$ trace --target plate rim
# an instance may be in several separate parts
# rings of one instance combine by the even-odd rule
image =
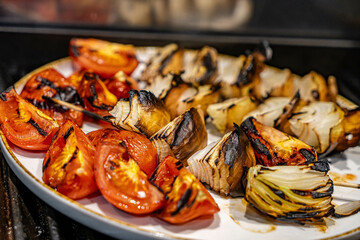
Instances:
[[[1,142],[0,146],[5,159],[12,170],[15,174],[30,191],[37,196],[54,209],[79,223],[91,228],[106,235],[117,238],[130,237],[140,237],[162,239],[193,239],[191,238],[185,238],[154,230],[150,230],[141,228],[138,225],[129,223],[121,220],[98,213],[56,191],[35,177],[17,158],[13,152],[4,134],[0,128],[0,136]],[[46,69],[60,64],[66,62],[71,61],[71,57],[66,57],[55,60],[41,66],[29,72],[13,84],[16,91],[28,81],[33,75]],[[360,233],[360,226],[349,231],[332,236],[323,238],[319,238],[322,240],[341,239]],[[79,220],[71,214],[71,209],[79,212],[81,216],[94,217],[95,222],[92,224],[87,221],[81,221]],[[125,236],[114,235],[106,231],[109,227],[117,230],[117,231],[129,235]],[[161,47],[152,46],[144,47],[135,47],[136,51],[145,51],[148,49],[157,49]],[[59,211],[56,205],[56,203],[65,203],[62,208],[66,208],[68,211]],[[108,227],[105,229],[101,229],[94,227],[96,223],[106,224]],[[234,56],[222,54],[218,54],[219,57],[224,57],[233,60],[237,59]],[[186,51],[194,52],[197,50],[189,49],[185,49]],[[33,189],[41,187],[39,192]],[[55,200],[55,202],[47,201],[47,199]],[[44,196],[38,192],[48,194]]]

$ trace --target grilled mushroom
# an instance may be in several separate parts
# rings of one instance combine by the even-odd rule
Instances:
[[[217,191],[225,195],[230,195],[234,197],[240,196],[244,194],[244,190],[241,181],[242,175],[243,177],[244,168],[254,166],[255,164],[255,159],[253,151],[242,131],[239,127],[235,125],[235,130],[224,135],[222,139],[219,142],[208,145],[207,147],[193,155],[188,160],[189,169],[200,181],[208,184],[212,190]]]
[[[241,124],[243,117],[251,111],[255,109],[257,105],[256,101],[252,98],[248,96],[243,96],[245,97],[228,99],[223,102],[209,105],[207,109],[207,112],[211,118],[212,122],[218,130],[222,133],[233,128],[233,123]]]
[[[187,165],[187,159],[193,154],[199,150],[203,149],[207,144],[207,133],[204,120],[203,114],[200,109],[192,108],[176,118],[161,129],[150,138],[151,141],[157,149],[158,152],[160,162],[165,157],[170,154],[171,156],[173,152],[173,154],[178,160],[182,161],[185,166]]]
[[[118,126],[125,129],[144,134],[145,136],[149,137],[158,131],[163,127],[170,122],[170,116],[162,102],[158,99],[150,92],[143,90],[139,91],[135,90],[129,90],[129,99],[121,99],[110,112],[111,116],[108,116],[108,118],[112,123],[113,125]]]
[[[162,48],[159,48],[158,52],[149,60],[146,67],[142,73],[140,80],[145,81],[151,83],[156,76],[161,75],[165,75],[171,72],[178,72],[182,70],[183,66],[183,50],[179,48],[177,44],[172,43],[167,45]]]
[[[216,80],[218,75],[217,56],[217,51],[213,47],[205,46],[196,54],[194,58],[189,64],[185,66],[184,81],[192,83],[196,85],[215,84],[215,80]]]
[[[250,168],[247,174],[247,181],[245,198],[250,204],[262,213],[282,221],[295,222],[301,223],[321,221],[323,218],[332,214],[334,210],[332,203],[333,184],[327,173],[308,166],[280,166],[266,167],[258,165]]]
[[[317,162],[317,155],[315,151],[312,147],[293,137],[274,128],[264,125],[252,117],[248,117],[240,126],[248,138],[254,150],[257,161],[257,163],[265,166],[288,165],[302,165]]]

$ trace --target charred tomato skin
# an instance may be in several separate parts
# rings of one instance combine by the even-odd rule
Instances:
[[[0,103],[0,119],[1,129],[7,139],[15,145],[23,149],[39,151],[47,150],[49,148],[53,135],[55,134],[59,127],[58,123],[21,97],[16,92],[13,88],[11,88],[0,94],[1,98]]]
[[[44,113],[53,118],[60,124],[62,124],[68,119],[72,119],[77,125],[81,126],[83,122],[83,113],[70,109],[65,108],[59,105],[54,104],[52,101],[46,100],[42,97],[56,98],[76,105],[80,105],[80,99],[77,90],[77,85],[68,78],[66,78],[56,70],[52,68],[49,68],[35,74],[28,80],[23,89],[20,96],[27,100],[35,106],[42,110]]]
[[[82,130],[71,120],[67,120],[60,128],[56,134],[45,156],[43,163],[43,174],[42,178],[44,183],[55,189],[59,192],[72,199],[81,199],[96,191],[97,188],[94,177],[94,172],[93,168],[95,152],[95,148]]]
[[[98,188],[106,200],[116,207],[126,212],[133,214],[149,214],[163,207],[165,201],[164,196],[161,191],[149,181],[147,176],[140,168],[136,162],[129,154],[125,144],[122,142],[112,142],[108,141],[99,143],[96,149],[95,165],[95,177]]]
[[[73,61],[82,68],[86,70],[91,71],[105,78],[113,77],[118,71],[122,71],[128,75],[130,75],[134,71],[138,64],[135,53],[134,47],[130,45],[126,45],[115,43],[105,41],[96,39],[85,39],[75,38],[70,40],[70,50],[69,48],[70,55]]]
[[[124,130],[111,129],[107,128],[105,129],[101,129],[88,133],[87,135],[92,142],[96,148],[100,143],[105,142],[109,142],[118,143],[122,142],[126,145],[128,153],[138,164],[141,170],[145,172],[149,177],[153,173],[158,164],[158,157],[157,152],[155,148],[152,144],[146,137],[142,135],[137,133]]]
[[[221,210],[220,209],[210,194],[194,175],[187,170],[180,161],[168,155],[159,165],[151,177],[151,181],[163,191],[166,197],[166,205],[157,215],[160,219],[173,224],[183,224],[199,217],[212,215]]]

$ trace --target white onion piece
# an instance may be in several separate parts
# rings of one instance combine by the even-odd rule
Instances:
[[[268,99],[267,99],[254,110],[244,116],[243,120],[247,119],[248,117],[252,116],[255,118],[264,125],[273,127],[276,119],[280,116],[283,112],[284,107],[290,102],[291,98],[285,97],[272,97]]]
[[[330,145],[330,133],[331,129],[336,125],[341,122],[344,117],[344,112],[332,102],[313,102],[310,104],[300,109],[298,113],[293,116],[289,121],[291,130],[299,139],[312,146],[320,153],[322,153],[326,151]]]

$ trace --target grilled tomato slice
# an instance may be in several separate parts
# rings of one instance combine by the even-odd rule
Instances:
[[[27,100],[40,109],[45,113],[56,120],[59,124],[63,124],[67,119],[72,119],[77,125],[81,126],[83,122],[83,113],[71,109],[65,108],[59,105],[55,104],[51,101],[43,99],[43,96],[60,99],[60,100],[71,103],[76,105],[80,105],[79,96],[76,89],[77,87],[69,80],[63,77],[59,72],[52,68],[48,68],[41,72],[34,74],[29,80],[26,84],[20,95],[22,97]]]
[[[129,98],[129,96],[128,92],[132,89],[137,89],[138,91],[138,85],[136,80],[126,75],[124,72],[120,71],[112,78],[105,80],[104,82],[109,91],[114,94],[117,98],[117,99],[128,98]]]
[[[100,191],[107,200],[116,207],[126,212],[134,214],[147,214],[155,211],[162,207],[165,202],[163,194],[149,181],[147,175],[141,170],[139,166],[129,153],[125,143],[123,142],[114,142],[106,141],[98,144],[96,149],[95,166],[95,176],[96,182]]]
[[[88,138],[92,141],[93,145],[96,147],[103,142],[110,142],[117,143],[124,142],[127,148],[128,153],[138,164],[141,170],[145,172],[149,177],[153,173],[158,164],[158,157],[156,149],[148,139],[142,135],[137,133],[123,130],[111,129],[107,128],[105,129],[101,129],[91,132],[87,134]]]
[[[166,205],[157,216],[166,221],[173,224],[182,224],[201,216],[205,216],[214,214],[220,210],[215,201],[206,189],[193,174],[188,171],[180,161],[168,155],[158,166],[151,178],[151,181],[161,189],[165,194],[167,201]]]
[[[55,134],[59,127],[58,123],[53,119],[25,100],[16,93],[14,89],[9,89],[0,94],[0,119],[1,129],[7,139],[15,145],[21,148],[31,150],[46,150],[49,148],[53,135]]]
[[[104,116],[110,115],[109,111],[113,109],[113,108],[117,102],[117,97],[109,91],[104,83],[101,79],[99,75],[89,72],[85,72],[81,81],[79,89],[79,93],[85,108],[90,111],[98,114]]]
[[[133,45],[125,45],[117,43],[113,43],[101,40],[95,39],[85,39],[75,38],[70,41],[70,55],[74,61],[76,63],[86,70],[89,70],[100,75],[105,78],[113,77],[118,71],[122,71],[129,76],[134,71],[138,64]]]
[[[80,199],[96,191],[97,188],[94,177],[94,172],[93,168],[95,152],[95,148],[85,134],[75,123],[70,120],[67,120],[56,134],[44,159],[43,166],[43,178],[44,183],[70,198],[75,199]]]

